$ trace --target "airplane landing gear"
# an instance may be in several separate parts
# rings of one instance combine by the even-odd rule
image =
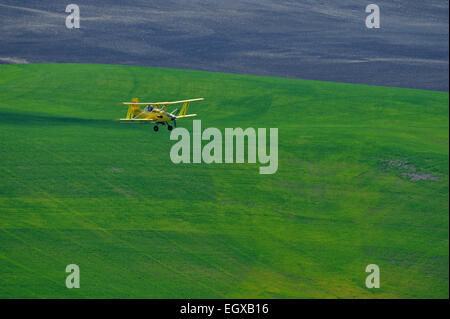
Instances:
[[[156,124],[153,129],[156,133],[159,129],[159,128]]]
[[[173,126],[169,124],[168,125],[168,129],[170,132],[173,128]]]

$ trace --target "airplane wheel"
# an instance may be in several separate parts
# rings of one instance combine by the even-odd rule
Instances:
[[[168,125],[168,129],[170,132],[173,128],[171,125]]]
[[[154,129],[155,133],[156,132],[160,129],[159,128],[156,124],[153,129]]]

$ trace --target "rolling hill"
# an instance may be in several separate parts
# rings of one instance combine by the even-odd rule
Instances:
[[[442,92],[291,79],[144,67],[78,64],[0,65],[0,298],[409,298],[448,298],[449,294],[449,153],[449,94]],[[173,164],[168,155],[173,144],[166,129],[154,133],[151,125],[125,125],[112,120],[125,116],[126,109],[118,103],[134,97],[147,100],[172,100],[201,97],[206,100],[191,105],[191,111],[198,114],[203,127],[279,128],[279,168],[275,175],[259,175],[258,164]],[[79,265],[81,272],[81,289],[67,289],[65,267],[72,263]],[[381,289],[366,289],[367,264],[377,264],[381,271]],[[192,130],[192,120],[178,120],[178,125]]]

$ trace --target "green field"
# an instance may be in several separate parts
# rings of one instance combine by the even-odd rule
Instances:
[[[60,64],[0,65],[0,298],[422,298],[449,298],[449,93],[441,92],[265,77],[129,66]],[[259,175],[260,164],[173,164],[168,156],[173,142],[164,126],[156,134],[150,125],[128,125],[112,121],[125,115],[126,108],[118,104],[134,97],[146,100],[170,100],[204,97],[205,101],[192,104],[191,111],[198,114],[204,128],[279,128],[279,169],[275,175]],[[66,289],[65,266],[72,263],[80,265],[81,289]],[[365,266],[376,263],[381,269],[381,289],[367,289]],[[192,119],[178,120],[178,125],[192,130]]]

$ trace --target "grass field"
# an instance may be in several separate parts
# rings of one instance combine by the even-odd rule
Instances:
[[[260,298],[449,298],[449,172],[449,93],[265,77],[128,66],[59,64],[25,65],[0,65],[0,297],[5,298]],[[173,143],[166,128],[155,134],[150,125],[127,125],[112,121],[125,115],[126,109],[118,104],[134,97],[147,100],[169,100],[202,97],[206,100],[191,105],[191,111],[198,114],[205,127],[279,128],[279,169],[275,175],[259,175],[258,164],[173,164],[168,156]],[[72,263],[80,265],[81,289],[66,289],[65,266]],[[379,265],[381,272],[381,289],[367,289],[365,266],[373,263]],[[192,120],[178,120],[178,125],[192,130]]]

